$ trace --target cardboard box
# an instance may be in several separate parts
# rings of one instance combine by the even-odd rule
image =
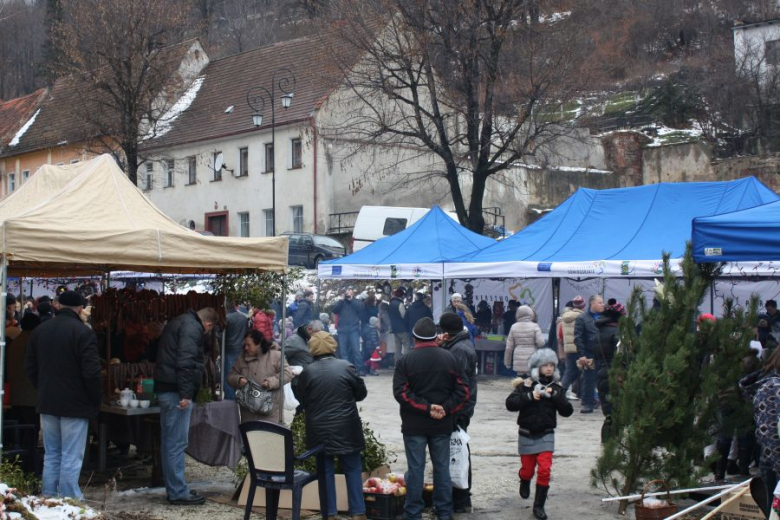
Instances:
[[[319,511],[320,507],[319,502],[318,482],[316,480],[303,487],[302,506],[303,510]],[[344,512],[348,511],[348,502],[345,476],[342,474],[336,474],[335,479],[337,502],[337,508],[339,512]],[[291,509],[292,503],[292,493],[288,490],[283,490],[280,495],[279,505],[280,509]],[[370,477],[375,477],[384,478],[390,471],[388,467],[384,466],[370,473],[362,473],[363,482]],[[246,476],[238,502],[238,506],[245,506],[247,502],[249,489],[249,475]],[[258,487],[256,491],[253,503],[253,507],[265,507],[265,492],[264,488]]]
[[[722,520],[765,520],[765,517],[756,503],[748,491],[739,498],[730,503],[720,510]],[[724,502],[742,490],[738,490],[725,495],[721,500]]]

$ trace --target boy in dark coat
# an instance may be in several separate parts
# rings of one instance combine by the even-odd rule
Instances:
[[[560,379],[557,369],[557,354],[551,349],[543,348],[536,351],[529,360],[531,375],[529,379],[518,378],[513,381],[514,390],[506,399],[506,410],[519,412],[517,422],[519,427],[518,450],[521,457],[520,483],[520,494],[523,499],[530,497],[530,483],[538,464],[538,470],[536,492],[533,508],[534,516],[540,520],[548,519],[544,509],[548,493],[554,447],[554,430],[557,425],[557,413],[566,418],[573,414],[573,407],[568,401],[559,383]]]

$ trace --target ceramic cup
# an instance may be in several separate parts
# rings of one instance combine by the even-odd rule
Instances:
[[[149,400],[140,400],[140,407],[143,408],[149,408],[151,403],[151,401]]]
[[[129,406],[130,402],[130,400],[128,399],[120,399],[118,402],[119,405],[126,408],[127,407]]]
[[[139,400],[135,399],[131,399],[129,403],[130,404],[130,408],[137,408],[139,405]]]

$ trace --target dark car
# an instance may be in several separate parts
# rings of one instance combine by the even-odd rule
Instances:
[[[307,234],[283,233],[283,235],[289,237],[289,265],[299,265],[309,268],[316,268],[320,261],[344,257],[346,253],[346,248],[336,240],[327,236]]]

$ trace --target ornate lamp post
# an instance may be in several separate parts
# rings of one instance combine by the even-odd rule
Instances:
[[[281,93],[281,106],[285,109],[289,108],[294,95],[295,77],[291,70],[287,68],[278,68],[273,75],[270,90],[264,86],[256,86],[247,91],[247,103],[254,112],[252,118],[253,125],[257,128],[261,127],[263,123],[266,100],[270,103],[273,159],[271,163],[272,185],[272,202],[273,236],[276,236],[275,188],[275,162],[276,157],[275,140],[275,118],[276,96]]]

